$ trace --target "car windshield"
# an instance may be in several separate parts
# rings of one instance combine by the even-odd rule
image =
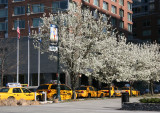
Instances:
[[[33,88],[28,89],[32,92],[36,92],[37,89],[33,89],[35,88],[31,89]]]
[[[48,89],[48,86],[50,85],[42,85],[37,88],[38,90],[41,89]]]
[[[0,92],[8,92],[9,90],[9,88],[2,88],[1,90],[0,88]]]
[[[127,87],[123,87],[122,90],[129,90],[129,88]]]
[[[109,90],[109,87],[105,87],[103,88],[101,89],[103,90]],[[111,91],[111,88],[110,89]]]
[[[87,90],[87,87],[80,87],[78,88],[76,89],[78,90]]]

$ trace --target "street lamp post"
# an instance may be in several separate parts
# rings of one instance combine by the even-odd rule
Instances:
[[[29,18],[28,19],[28,87],[30,84],[29,85],[30,82],[30,31]],[[30,4],[27,4],[27,13],[26,11],[27,14],[27,18],[30,14]]]
[[[58,26],[56,25],[51,24],[50,33],[50,48],[49,46],[50,51],[56,52],[57,50],[57,75],[56,73],[57,79],[57,98],[60,102],[61,101],[60,92],[60,84],[59,86],[60,82],[59,65],[59,43],[58,30]]]

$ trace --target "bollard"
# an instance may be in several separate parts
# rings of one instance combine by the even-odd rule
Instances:
[[[122,104],[125,102],[129,102],[129,93],[128,92],[124,92],[124,94],[123,92],[121,98]]]
[[[34,95],[35,100],[36,102],[36,91]]]
[[[46,101],[46,92],[43,91],[42,94],[42,101]]]

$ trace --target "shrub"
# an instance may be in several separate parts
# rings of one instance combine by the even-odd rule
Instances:
[[[160,98],[144,98],[142,99],[138,100],[142,103],[160,103]]]

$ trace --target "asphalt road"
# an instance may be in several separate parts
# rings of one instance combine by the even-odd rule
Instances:
[[[31,106],[4,106],[0,107],[0,113],[157,113],[153,111],[131,111],[119,110],[121,107],[121,98],[115,98],[113,99],[105,99],[91,100],[77,101],[71,102],[57,103],[47,104]],[[130,102],[136,102],[140,99],[138,98],[130,98]]]

